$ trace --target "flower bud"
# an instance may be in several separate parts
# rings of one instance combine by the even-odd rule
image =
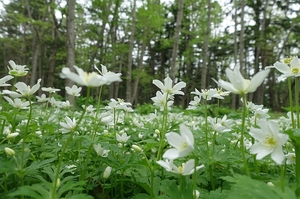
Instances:
[[[6,147],[5,146],[5,150],[4,148],[6,154],[9,156],[14,156],[15,155],[15,151],[13,149]]]
[[[6,138],[8,139],[13,138],[18,136],[20,134],[17,132],[13,133],[8,134]]]
[[[112,167],[108,166],[107,166],[103,174],[103,178],[106,179],[110,176],[112,169]]]
[[[272,187],[276,186],[271,182],[268,182],[267,185],[271,187]]]
[[[135,145],[132,145],[132,149],[133,149],[137,152],[142,152],[142,150],[139,146]]]

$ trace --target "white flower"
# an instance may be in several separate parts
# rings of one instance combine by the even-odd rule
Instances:
[[[196,91],[190,93],[193,94],[200,96],[198,97],[202,97],[206,100],[211,100],[213,98],[224,99],[224,97],[223,97],[219,94],[217,89],[201,89],[201,92],[196,89],[194,90]]]
[[[40,96],[36,96],[37,100],[37,102],[41,102],[41,103],[49,101],[48,100],[48,99],[45,94],[43,94],[39,97]]]
[[[98,156],[107,157],[109,152],[111,151],[109,150],[107,150],[100,145],[102,144],[96,144],[98,145],[94,144],[93,146],[95,151],[96,151],[96,152]]]
[[[80,93],[82,89],[82,87],[78,87],[75,85],[74,85],[71,87],[66,86],[65,89],[67,93],[67,94],[71,95],[75,97],[75,96],[78,97],[80,96]]]
[[[233,71],[228,68],[226,68],[226,74],[230,82],[224,81],[220,79],[218,82],[219,86],[233,93],[238,94],[243,94],[256,91],[257,87],[261,84],[268,75],[269,74],[269,70],[265,70],[261,71],[254,75],[251,81],[243,78],[243,77],[240,71],[240,66],[238,65],[237,64]]]
[[[116,137],[116,139],[120,142],[124,143],[128,141],[128,139],[132,136],[127,136],[127,133],[123,132],[125,133],[122,133],[121,137],[117,132]]]
[[[180,157],[184,157],[190,154],[194,149],[194,138],[192,133],[184,124],[180,125],[180,135],[174,132],[167,133],[166,136],[167,140],[170,145],[174,147],[174,148],[169,149],[163,154],[163,158],[171,159],[175,159]]]
[[[289,153],[285,155],[286,160],[286,164],[295,164],[296,162],[296,157],[295,153]]]
[[[26,65],[19,65],[15,64],[15,62],[11,60],[10,59],[9,64],[11,66],[7,66],[9,70],[9,74],[15,76],[25,76],[28,72],[28,68],[26,68]]]
[[[60,103],[61,107],[65,109],[69,109],[71,105],[69,101],[70,100],[65,100],[67,101],[64,101]]]
[[[73,72],[68,68],[66,68],[66,67],[62,69],[61,77],[63,78],[67,78],[73,81],[82,86],[93,87],[98,87],[105,84],[106,82],[100,77],[103,77],[95,72],[93,72],[89,73],[84,71],[80,68],[76,66],[72,66],[76,69],[77,74]]]
[[[22,101],[20,98],[16,98],[13,100],[10,98],[6,96],[3,97],[8,101],[8,102],[10,105],[18,109],[26,109],[30,108],[28,106],[30,105],[29,101],[23,102]]]
[[[119,75],[114,75],[114,73],[108,73],[104,75],[106,76],[102,76],[94,72],[89,73],[84,71],[80,68],[76,66],[74,66],[75,70],[76,70],[77,74],[73,72],[68,68],[63,68],[62,70],[61,77],[63,78],[67,78],[73,81],[82,86],[93,87],[98,87],[103,85],[107,85],[114,81],[118,81],[119,79],[115,77]]]
[[[180,82],[174,85],[174,88],[172,84],[173,83],[172,79],[170,77],[166,77],[164,80],[164,85],[161,81],[157,80],[153,80],[153,84],[157,86],[159,88],[165,93],[172,95],[179,94],[179,95],[183,95],[185,94],[181,91],[180,90],[186,86],[186,83],[184,82]]]
[[[167,107],[168,109],[173,105],[174,101],[166,101],[167,93],[163,93],[159,91],[157,91],[156,94],[156,96],[151,98],[151,100],[155,103],[153,104],[159,107],[160,107],[160,111],[163,111],[166,104],[167,102]]]
[[[113,82],[120,82],[122,81],[120,77],[121,75],[121,73],[116,73],[108,71],[107,70],[106,66],[105,66],[101,64],[101,72],[95,65],[94,67],[102,76],[102,78],[106,81],[106,85],[108,85],[112,83]]]
[[[15,84],[16,89],[17,87],[17,92],[6,90],[3,91],[3,94],[8,94],[12,97],[14,98],[19,97],[27,97],[34,94],[40,87],[40,85],[41,79],[38,79],[37,84],[35,84],[32,88],[24,83],[25,82],[19,82]]]
[[[186,175],[190,175],[194,173],[194,168],[195,160],[193,159],[188,160],[186,163],[182,163],[182,165],[178,167],[177,166],[173,164],[173,160],[172,159],[170,160],[166,159],[165,161],[161,160],[157,161],[157,163],[168,171],[174,173],[180,174],[185,176]],[[196,171],[197,171],[202,168],[204,168],[204,165],[201,165],[196,167]]]
[[[190,102],[188,108],[186,109],[192,109],[190,110],[196,109],[200,104],[201,106],[201,97],[197,96],[194,96],[194,100]]]
[[[266,119],[270,117],[270,115],[268,115],[268,110],[270,109],[258,109],[254,111],[254,117],[258,119]]]
[[[278,164],[280,165],[284,159],[284,155],[282,150],[282,146],[286,143],[288,139],[288,135],[279,133],[279,126],[276,122],[272,121],[259,121],[260,129],[251,127],[249,134],[257,140],[259,142],[257,142],[251,146],[250,153],[253,154],[257,154],[256,158],[259,160],[263,158],[269,154],[271,154],[271,158]]]
[[[300,75],[300,61],[297,56],[296,57],[288,58],[287,58],[282,62],[278,62],[278,61],[273,65],[275,66],[269,66],[265,68],[275,68],[282,73],[283,73],[282,75],[278,77],[278,81],[282,81],[289,77],[299,77]]]
[[[76,120],[74,117],[72,121],[67,115],[65,118],[66,123],[62,122],[60,122],[60,126],[63,128],[59,130],[63,131],[61,132],[63,133],[67,133],[75,129],[77,124],[76,125]]]
[[[42,90],[43,91],[51,93],[57,93],[55,92],[60,91],[60,89],[58,89],[50,87],[43,87],[41,88]]]
[[[9,86],[11,85],[5,82],[8,81],[14,78],[12,77],[14,76],[8,75],[0,79],[0,87]]]

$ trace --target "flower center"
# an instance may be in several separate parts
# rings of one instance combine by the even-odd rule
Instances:
[[[266,146],[273,148],[276,146],[277,142],[273,136],[267,136],[265,141],[264,144]]]
[[[182,174],[183,168],[184,167],[180,166],[177,168],[179,169],[179,173]]]
[[[292,68],[292,73],[294,74],[298,74],[299,72],[299,68]]]
[[[94,72],[90,73],[84,72],[83,74],[84,80],[87,84],[92,78],[97,76],[98,74]]]
[[[289,64],[293,58],[294,57],[288,57],[283,60],[283,61],[285,64]]]
[[[186,142],[182,142],[180,147],[179,150],[183,150],[183,149],[187,148],[188,144]]]

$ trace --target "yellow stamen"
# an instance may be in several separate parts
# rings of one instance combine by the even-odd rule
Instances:
[[[267,136],[264,142],[264,145],[269,147],[274,148],[276,146],[277,142],[273,136]]]
[[[298,74],[300,72],[299,69],[300,68],[292,68],[292,73],[294,74]]]
[[[182,142],[180,148],[178,149],[182,150],[186,148],[187,148],[188,144],[186,142]]]

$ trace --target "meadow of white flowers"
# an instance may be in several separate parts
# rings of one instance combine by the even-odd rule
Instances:
[[[176,95],[186,95],[181,89],[187,86],[185,82],[174,83],[168,76],[162,81],[153,79],[153,83],[159,90],[152,98],[154,110],[149,114],[141,114],[132,108],[131,104],[121,99],[112,99],[104,106],[100,103],[102,87],[121,81],[121,74],[108,71],[106,67],[101,64],[101,70],[95,67],[95,72],[89,73],[74,65],[75,73],[68,68],[63,68],[60,76],[71,80],[76,84],[64,90],[75,99],[85,97],[85,103],[80,106],[56,97],[60,89],[41,87],[42,78],[38,80],[32,88],[23,82],[18,81],[18,77],[27,76],[28,68],[24,65],[19,65],[9,60],[9,74],[0,79],[0,87],[7,88],[1,90],[0,133],[0,192],[2,198],[47,198],[51,199],[62,198],[117,198],[132,198],[136,199],[159,198],[184,199],[201,198],[298,198],[300,194],[300,145],[299,88],[300,62],[298,57],[291,57],[278,62],[254,75],[250,80],[244,79],[238,65],[233,69],[226,69],[227,80],[215,80],[219,88],[197,89],[191,93],[194,97],[186,111],[173,106]],[[269,114],[269,108],[247,101],[247,94],[255,91],[263,82],[273,67],[280,72],[279,83],[286,83],[289,90],[290,111],[279,118],[272,118]],[[242,107],[237,111],[221,112],[222,102],[231,92],[240,95]],[[89,104],[91,89],[99,89],[99,95],[96,104]],[[81,96],[82,87],[86,87],[86,96]],[[44,92],[40,97],[36,94],[40,89]],[[295,82],[294,91],[291,85]]]

